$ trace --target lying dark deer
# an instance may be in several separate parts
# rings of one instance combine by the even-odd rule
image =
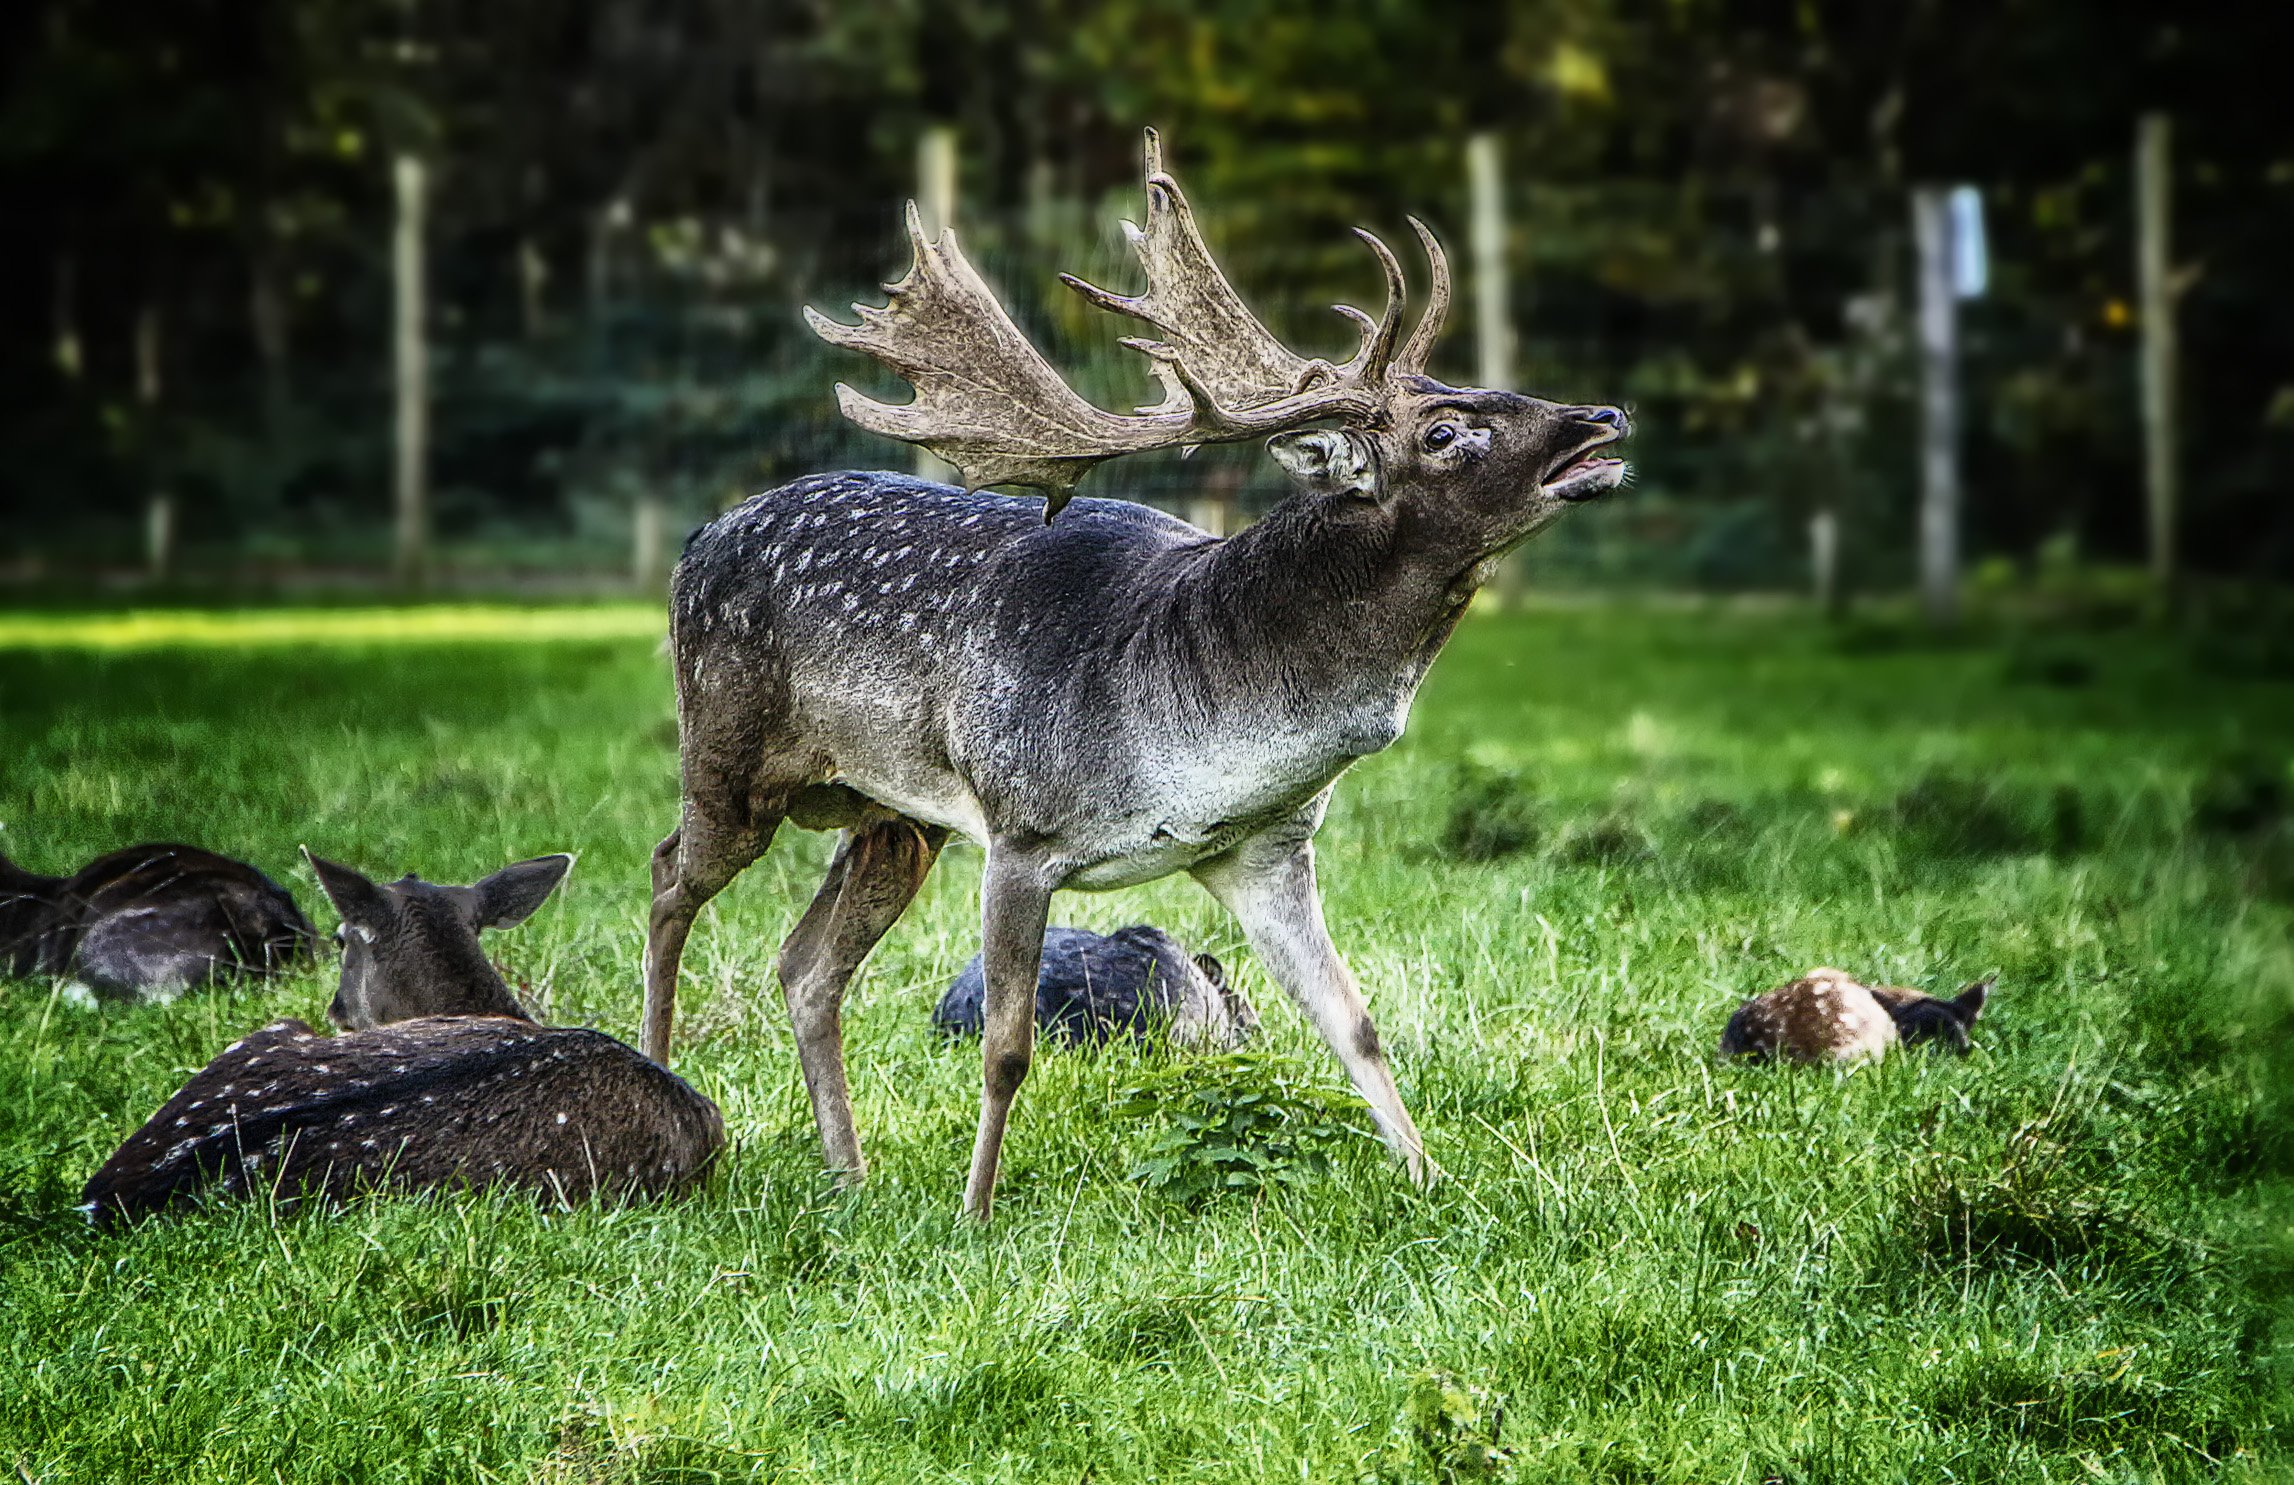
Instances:
[[[1223,965],[1210,954],[1189,954],[1180,943],[1158,927],[1135,924],[1104,936],[1072,927],[1050,927],[1044,939],[1035,1004],[1038,1030],[1069,1046],[1101,1044],[1120,1033],[1140,1042],[1158,1038],[1185,1050],[1226,1050],[1239,1046],[1257,1030],[1257,1012],[1240,990],[1227,984]],[[976,955],[964,967],[934,1010],[933,1023],[950,1036],[983,1034],[985,996],[984,956]]]
[[[512,926],[528,917],[561,881],[572,859],[559,854],[517,863],[470,887],[441,887],[408,876],[386,886],[315,856],[310,862],[342,916],[343,967],[329,1017],[347,1033],[329,1038],[292,1019],[262,1029],[222,1052],[119,1148],[87,1184],[82,1202],[99,1223],[159,1211],[210,1190],[228,1195],[269,1192],[286,1204],[314,1193],[335,1200],[365,1189],[510,1186],[566,1201],[670,1192],[700,1175],[723,1142],[718,1108],[669,1072],[601,1032],[534,1024],[480,949],[479,930]]]
[[[1849,1063],[1879,1058],[1898,1045],[1923,1045],[1964,1055],[1971,1049],[1969,1030],[1985,1009],[1994,981],[1971,982],[1948,1000],[1898,986],[1866,986],[1841,970],[1820,967],[1793,981],[1742,1003],[1726,1024],[1719,1048],[1720,1056],[1805,1063]]]
[[[0,856],[0,965],[13,975],[48,974],[71,977],[103,995],[165,997],[223,976],[270,974],[309,963],[317,935],[289,892],[252,866],[191,846],[155,842],[105,854],[67,878],[32,874]]]
[[[822,889],[783,947],[778,967],[828,1164],[856,1177],[864,1168],[844,1071],[839,1005],[850,975],[911,899],[952,831],[984,844],[985,1092],[964,1204],[988,1215],[1009,1108],[1031,1064],[1038,957],[1054,890],[1106,890],[1188,871],[1233,912],[1275,978],[1303,1005],[1415,1177],[1424,1158],[1355,982],[1324,928],[1311,843],[1339,774],[1399,736],[1418,685],[1496,560],[1570,509],[1619,485],[1625,466],[1596,452],[1627,434],[1623,413],[1439,383],[1424,371],[1450,297],[1446,262],[1430,232],[1413,221],[1433,266],[1430,305],[1406,340],[1400,334],[1403,274],[1391,251],[1365,232],[1389,289],[1381,319],[1341,307],[1363,330],[1359,350],[1341,365],[1299,357],[1272,337],[1222,277],[1148,134],[1146,227],[1130,229],[1148,284],[1135,298],[1066,280],[1096,305],[1144,321],[1157,337],[1126,342],[1147,355],[1167,395],[1137,416],[1108,413],[1081,400],[1017,329],[948,233],[928,244],[910,207],[914,268],[852,327],[807,313],[824,339],[874,356],[915,386],[913,402],[887,407],[839,386],[842,410],[865,428],[924,445],[959,467],[959,487],[882,472],[815,476],[754,497],[695,534],[673,576],[671,624],[684,771],[681,821],[654,854],[643,1047],[666,1059],[679,960],[696,912],[766,849],[783,821],[845,832]],[[1260,437],[1303,489],[1262,521],[1223,542],[1147,506],[1069,497],[1090,467],[1128,453]],[[1042,488],[1049,505],[977,491],[1002,482]]]

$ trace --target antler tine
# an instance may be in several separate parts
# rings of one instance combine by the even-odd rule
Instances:
[[[1190,410],[1173,408],[1147,417],[1107,413],[1081,398],[1028,341],[963,253],[953,229],[928,242],[912,201],[905,220],[914,260],[882,308],[856,304],[860,324],[846,325],[806,307],[805,321],[824,341],[869,355],[911,384],[916,394],[908,404],[880,403],[841,383],[835,389],[844,415],[869,431],[923,445],[957,466],[967,487],[1011,483],[1044,489],[1056,513],[1083,474],[1101,460],[1170,444],[1186,436],[1196,422]]]
[[[1373,324],[1365,313],[1346,304],[1333,307],[1363,327],[1363,340],[1354,357],[1341,369],[1344,378],[1372,384],[1382,381],[1393,358],[1407,284],[1398,259],[1383,241],[1365,228],[1352,229],[1377,257],[1386,279],[1386,303],[1380,319]]]
[[[1393,364],[1394,373],[1404,375],[1421,375],[1425,373],[1433,347],[1443,328],[1451,297],[1451,276],[1446,253],[1432,231],[1415,216],[1408,218],[1409,224],[1418,237],[1429,260],[1431,277],[1427,305],[1411,335]]]
[[[1208,250],[1186,196],[1175,179],[1165,171],[1160,135],[1146,130],[1143,158],[1148,206],[1144,227],[1125,223],[1125,233],[1145,273],[1148,286],[1137,295],[1123,296],[1063,273],[1062,281],[1099,308],[1144,321],[1187,363],[1200,385],[1215,392],[1217,405],[1230,409],[1268,402],[1297,390],[1312,364],[1283,345],[1246,306]]]

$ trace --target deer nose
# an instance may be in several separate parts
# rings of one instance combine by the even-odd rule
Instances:
[[[1628,435],[1631,430],[1630,420],[1626,413],[1618,408],[1602,406],[1586,406],[1572,409],[1572,415],[1579,420],[1612,427],[1620,438]]]

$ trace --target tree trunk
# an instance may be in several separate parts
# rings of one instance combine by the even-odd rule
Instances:
[[[1920,565],[1923,608],[1931,624],[1948,625],[1957,619],[1960,503],[1960,399],[1955,291],[1952,272],[1948,190],[1938,187],[1920,187],[1913,192],[1913,224],[1917,255],[1922,422],[1921,439]]]
[[[393,161],[397,211],[393,243],[396,533],[393,576],[407,587],[421,586],[427,576],[429,536],[427,466],[428,444],[428,361],[424,243],[426,181],[423,161],[403,154]]]

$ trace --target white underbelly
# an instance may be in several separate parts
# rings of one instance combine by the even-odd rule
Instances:
[[[875,802],[917,820],[953,831],[985,848],[990,834],[979,801],[951,775],[944,782],[935,780],[918,787],[917,782],[876,780],[853,774],[841,774],[834,780]]]

